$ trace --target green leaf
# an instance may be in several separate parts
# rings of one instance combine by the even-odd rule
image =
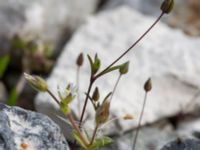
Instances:
[[[94,143],[93,142],[92,146],[90,146],[89,150],[98,150],[98,149],[106,146],[114,142],[113,141],[111,138],[107,137],[104,137],[100,139],[96,139]]]
[[[98,75],[100,76],[104,75],[110,72],[120,69],[121,65],[116,65],[118,66],[114,66],[106,70],[100,74]]]
[[[93,65],[93,61],[91,57],[89,56],[91,55],[87,55],[90,65],[92,71]]]
[[[6,55],[1,58],[0,59],[0,78],[3,76],[9,63],[10,58],[9,55]]]
[[[96,53],[94,60],[94,63],[92,59],[88,54],[87,56],[89,60],[91,69],[92,75],[96,74],[99,69],[101,65],[101,62]]]
[[[16,89],[17,88],[13,88],[10,93],[9,96],[8,101],[7,99],[7,104],[11,106],[15,106],[17,102],[18,95]]]
[[[85,145],[83,141],[81,139],[78,134],[74,129],[72,133],[73,136],[80,146],[86,150],[89,150],[87,146],[88,145]]]

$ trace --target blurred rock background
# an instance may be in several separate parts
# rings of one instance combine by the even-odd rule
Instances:
[[[36,96],[36,92],[26,85],[23,76],[23,72],[37,74],[47,79],[53,91],[56,91],[57,85],[71,82],[76,83],[76,58],[80,52],[93,55],[97,52],[102,60],[104,66],[108,65],[112,60],[118,56],[138,38],[153,22],[160,12],[160,5],[163,0],[52,0],[37,0],[33,1],[19,0],[0,0],[0,98],[1,102],[13,105],[17,105],[26,109],[38,111],[48,115],[61,126],[65,135],[65,123],[54,115],[59,113],[58,108],[53,102],[51,98],[45,94],[40,94]],[[120,120],[112,123],[101,132],[109,134],[117,141],[107,149],[130,149],[132,145],[132,140],[137,123],[139,113],[141,109],[142,99],[144,94],[142,87],[146,79],[151,75],[153,82],[153,91],[149,96],[140,137],[139,135],[138,149],[145,150],[155,150],[159,149],[168,142],[179,137],[184,138],[191,137],[199,139],[200,129],[199,113],[200,103],[200,81],[199,77],[200,73],[200,54],[199,50],[200,44],[200,0],[175,0],[175,7],[172,14],[165,16],[162,20],[141,43],[138,44],[134,52],[130,52],[123,60],[131,60],[130,73],[123,78],[115,95],[111,110],[112,116],[121,116],[127,113],[131,113],[136,118],[132,121],[124,121]],[[116,79],[109,75],[97,82],[100,86],[103,94],[111,90]],[[81,73],[81,97],[83,97],[87,87],[89,75],[88,63],[85,63]],[[87,128],[91,129],[93,111],[90,108],[87,113],[89,118],[86,124]],[[78,112],[76,101],[72,107]],[[112,75],[117,77],[117,73]]]

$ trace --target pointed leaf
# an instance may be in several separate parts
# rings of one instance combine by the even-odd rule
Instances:
[[[7,99],[7,104],[10,106],[15,106],[17,103],[18,94],[17,93],[16,88],[13,88],[10,93],[9,96],[8,101]]]
[[[8,65],[10,59],[9,55],[6,55],[0,58],[0,79],[2,77]]]
[[[94,145],[93,143],[89,150],[97,150],[110,144],[114,142],[113,141],[111,138],[107,137],[104,137],[100,139],[96,139],[94,143]]]
[[[80,146],[86,150],[88,150],[88,148],[87,147],[81,139],[76,131],[73,131],[72,134],[73,136]]]
[[[118,66],[114,66],[110,68],[107,70],[106,70],[99,75],[100,76],[104,75],[110,72],[120,69],[121,65],[116,65]]]
[[[93,65],[93,61],[91,57],[89,56],[91,55],[87,55],[90,65],[92,71]]]

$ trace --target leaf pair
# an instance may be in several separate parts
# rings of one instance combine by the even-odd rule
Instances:
[[[104,137],[96,139],[92,145],[86,145],[84,144],[76,131],[73,131],[73,136],[80,145],[83,149],[84,147],[84,150],[97,150],[112,143],[113,143],[113,140],[112,139],[108,137]],[[86,131],[85,132],[85,133],[88,137],[89,139],[89,137]]]

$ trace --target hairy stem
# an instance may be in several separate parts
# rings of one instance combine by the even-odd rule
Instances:
[[[71,124],[78,134],[82,141],[86,146],[90,144],[89,143],[83,136],[78,126],[77,126],[73,117],[70,112],[67,116],[67,117]],[[59,101],[53,93],[49,90],[46,91],[50,94],[50,95],[55,101],[59,106],[60,104],[60,102]]]
[[[52,92],[48,89],[47,92],[55,101],[59,106],[60,104],[60,102],[59,101]]]
[[[120,80],[122,75],[120,74],[118,77],[113,89],[113,90],[110,100],[111,101],[115,92]]]
[[[81,112],[80,99],[80,95],[79,90],[80,84],[79,86],[80,82],[79,84],[80,70],[80,66],[78,66],[77,69],[76,78],[77,92],[77,102],[78,100],[77,105],[78,111],[78,115],[80,118]]]
[[[81,127],[83,119],[86,109],[86,108],[88,101],[91,89],[92,89],[92,86],[94,82],[94,80],[92,80],[92,76],[91,78],[87,92],[85,99],[84,105],[82,111],[80,120],[79,125],[79,129]]]
[[[164,14],[164,13],[163,11],[160,15],[155,21],[147,30],[147,31],[142,34],[138,39],[136,42],[135,42],[123,53],[114,61],[107,67],[102,71],[98,74],[97,73],[96,78],[98,78],[102,73],[103,72],[107,71],[109,69],[116,63],[124,56],[134,47],[142,40],[147,33],[149,33],[149,32],[158,22],[162,17]]]
[[[95,127],[92,137],[91,142],[90,140],[90,145],[92,145],[94,141],[96,134],[99,126],[98,123]]]
[[[78,134],[81,139],[81,140],[84,144],[85,146],[89,145],[88,141],[84,138],[79,128],[76,124],[74,120],[74,119],[70,113],[67,115],[67,117],[71,124]]]
[[[141,123],[144,112],[145,107],[147,99],[147,92],[145,92],[144,101],[143,100],[142,110],[140,114],[138,125],[136,130],[136,134],[134,138],[132,150],[135,150],[137,139],[139,134],[140,126],[141,128]]]

